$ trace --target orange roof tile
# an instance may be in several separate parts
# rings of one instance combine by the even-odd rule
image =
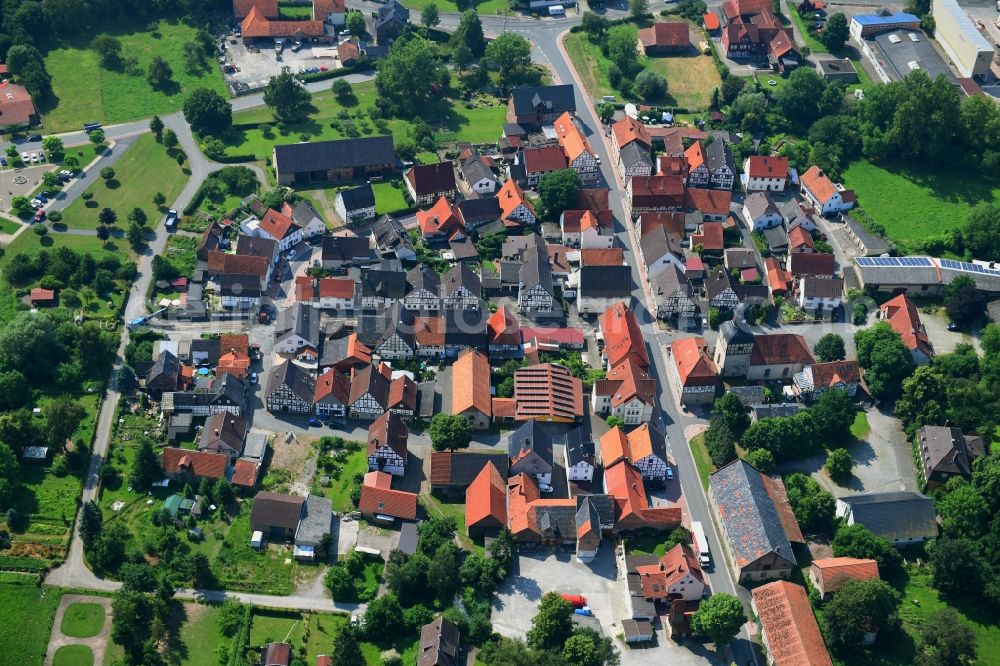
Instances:
[[[247,15],[252,8],[256,7],[260,13],[268,17],[276,17],[279,15],[278,0],[233,0],[233,13],[236,18],[241,19]]]
[[[724,190],[693,188],[686,188],[685,193],[684,207],[696,209],[706,215],[724,216],[729,214],[732,196],[732,192]]]
[[[700,141],[695,141],[684,151],[684,155],[687,161],[689,170],[692,172],[705,163],[705,159],[703,149]]]
[[[243,380],[247,375],[250,364],[250,360],[248,356],[230,352],[226,352],[220,356],[216,368],[216,375],[220,377],[226,374],[231,374]]]
[[[504,481],[495,465],[489,461],[466,490],[466,507],[465,518],[466,528],[474,527],[481,522],[491,518],[503,525],[507,523],[506,489]]]
[[[217,479],[223,477],[229,461],[229,457],[221,454],[168,447],[163,449],[162,468],[166,474],[175,474],[182,471],[188,472],[196,477]]]
[[[446,197],[442,196],[438,198],[433,207],[425,211],[417,211],[416,216],[422,235],[427,236],[439,233],[448,234],[457,229],[464,228],[459,218],[454,212],[454,208]]]
[[[599,327],[604,340],[604,354],[607,358],[609,366],[614,367],[630,357],[634,359],[640,367],[649,368],[649,359],[645,342],[634,314],[624,303],[620,302],[615,304],[599,317]]]
[[[629,116],[626,116],[621,119],[612,125],[612,131],[619,148],[622,148],[633,141],[637,140],[648,146],[652,146],[652,140],[648,131],[643,123]]]
[[[22,85],[15,84],[5,80],[0,85],[0,126],[22,125],[30,123],[31,119],[37,113],[30,94]]]
[[[487,324],[488,343],[494,345],[520,345],[522,341],[520,326],[518,319],[505,305],[501,305],[490,317]]]
[[[586,248],[580,250],[580,266],[619,266],[624,264],[624,252],[623,248]]]
[[[803,247],[814,248],[814,244],[813,239],[810,233],[804,229],[803,225],[796,225],[788,232],[789,246],[790,250]]]
[[[715,12],[708,12],[703,15],[703,22],[707,31],[714,31],[720,29],[720,22],[718,16]]]
[[[232,484],[241,487],[252,488],[256,485],[258,469],[258,464],[250,460],[242,459],[238,459],[235,463],[232,478]]]
[[[904,294],[900,294],[882,305],[881,309],[883,317],[896,332],[900,334],[903,342],[910,351],[918,350],[928,356],[932,355],[932,350],[929,339],[920,319],[919,313],[914,303]]]
[[[627,460],[631,459],[631,453],[627,436],[617,425],[600,438],[599,443],[602,464],[607,468],[622,460]]]
[[[850,580],[865,580],[879,578],[878,563],[872,559],[862,559],[850,557],[834,557],[814,560],[811,565],[823,587],[823,591],[827,593],[835,592],[846,582]]]
[[[774,257],[770,257],[764,261],[767,274],[768,284],[773,294],[787,293],[791,288],[791,283],[794,275],[780,267],[777,261]]]
[[[752,155],[748,159],[747,175],[751,178],[788,178],[788,158],[784,157]]]
[[[607,374],[606,378],[595,384],[595,391],[600,395],[611,395],[611,403],[615,408],[636,398],[647,404],[652,405],[655,401],[656,383],[643,368],[638,365],[633,358],[629,358],[611,369]]]
[[[554,121],[553,125],[557,133],[558,140],[569,161],[572,162],[585,153],[593,153],[589,144],[575,123],[572,116],[568,112],[564,112],[561,116]]]
[[[832,662],[808,599],[805,588],[786,581],[775,581],[752,590],[752,596],[773,663],[777,666],[832,666]]]
[[[707,386],[714,385],[717,381],[717,370],[712,359],[708,354],[705,340],[699,336],[691,338],[681,338],[673,342],[671,349],[673,359],[683,386]]]
[[[313,277],[306,275],[305,275],[295,277],[295,287],[296,301],[308,303],[312,301],[314,292],[313,281]]]
[[[417,494],[391,489],[392,478],[388,473],[377,471],[367,472],[364,477],[359,505],[360,512],[367,515],[386,515],[413,521],[416,517],[417,503]]]
[[[331,395],[341,403],[345,405],[349,403],[350,385],[350,380],[343,374],[331,367],[327,369],[316,378],[316,383],[314,395],[314,402],[321,400]]]
[[[539,491],[536,480],[528,474],[523,473],[508,479],[507,486],[507,503],[508,527],[515,536],[530,529],[528,511],[529,505],[539,497]]]
[[[814,165],[799,177],[801,186],[809,190],[812,194],[821,204],[825,204],[832,197],[837,193],[837,188],[831,179],[818,167],[818,166]]]
[[[426,317],[415,317],[413,326],[414,336],[418,346],[433,347],[439,347],[445,345],[445,335],[446,323],[444,317],[438,316],[430,316]]]
[[[704,222],[701,227],[701,233],[696,233],[691,235],[691,248],[697,245],[701,245],[705,250],[716,251],[724,250],[724,234],[721,222]]]
[[[393,409],[404,408],[412,411],[416,409],[417,391],[417,386],[415,382],[407,376],[403,375],[395,379],[390,382],[387,409]]]
[[[658,437],[662,439],[662,435],[655,432],[648,423],[644,423],[637,428],[629,433],[627,437],[632,461],[640,460],[656,453],[656,448],[654,447],[653,438]]]
[[[322,37],[324,33],[323,22],[314,20],[287,21],[283,20],[272,20],[265,17],[254,5],[241,23],[242,37],[247,38],[284,37],[302,36],[307,37]]]
[[[690,41],[688,25],[686,22],[659,22],[638,31],[638,38],[644,47],[656,46],[667,47],[679,47],[688,45]]]
[[[342,278],[328,277],[319,280],[319,296],[322,298],[329,298],[350,299],[354,297],[355,289],[355,281],[350,278]]]
[[[490,364],[488,358],[483,354],[471,348],[466,348],[459,356],[452,367],[452,414],[462,414],[470,409],[474,409],[489,417],[492,413],[491,404],[490,379]]]
[[[516,401],[512,398],[492,398],[491,405],[494,419],[505,418],[514,418],[516,413]]]
[[[498,192],[497,197],[502,213],[502,218],[507,219],[522,203],[535,216],[535,212],[533,206],[526,198],[522,189],[513,179],[509,179],[501,188]]]

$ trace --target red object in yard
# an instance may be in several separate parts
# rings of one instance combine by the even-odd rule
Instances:
[[[322,65],[321,67],[320,65],[320,70],[323,71],[328,71],[328,67],[324,65]]]
[[[581,608],[587,605],[586,598],[580,595],[566,594],[560,594],[561,598],[570,603],[575,608]]]

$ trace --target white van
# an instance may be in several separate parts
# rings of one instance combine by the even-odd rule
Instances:
[[[565,13],[565,8],[561,5],[555,5],[549,7],[549,16],[564,16],[566,12]]]

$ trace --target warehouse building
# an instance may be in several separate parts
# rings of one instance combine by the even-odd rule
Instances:
[[[979,31],[955,0],[933,0],[932,13],[935,20],[935,37],[949,57],[962,78],[982,78],[988,74],[994,54],[994,49]]]

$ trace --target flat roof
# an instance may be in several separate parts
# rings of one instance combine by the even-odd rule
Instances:
[[[898,12],[884,16],[876,14],[865,14],[853,16],[852,20],[863,26],[913,22],[920,23],[920,18],[912,14],[902,12]]]
[[[897,29],[871,37],[866,40],[878,56],[883,69],[898,81],[913,71],[909,63],[915,63],[933,79],[943,74],[949,82],[957,85],[957,80],[948,65],[934,48],[925,34],[919,30]],[[910,35],[916,36],[916,42]]]

